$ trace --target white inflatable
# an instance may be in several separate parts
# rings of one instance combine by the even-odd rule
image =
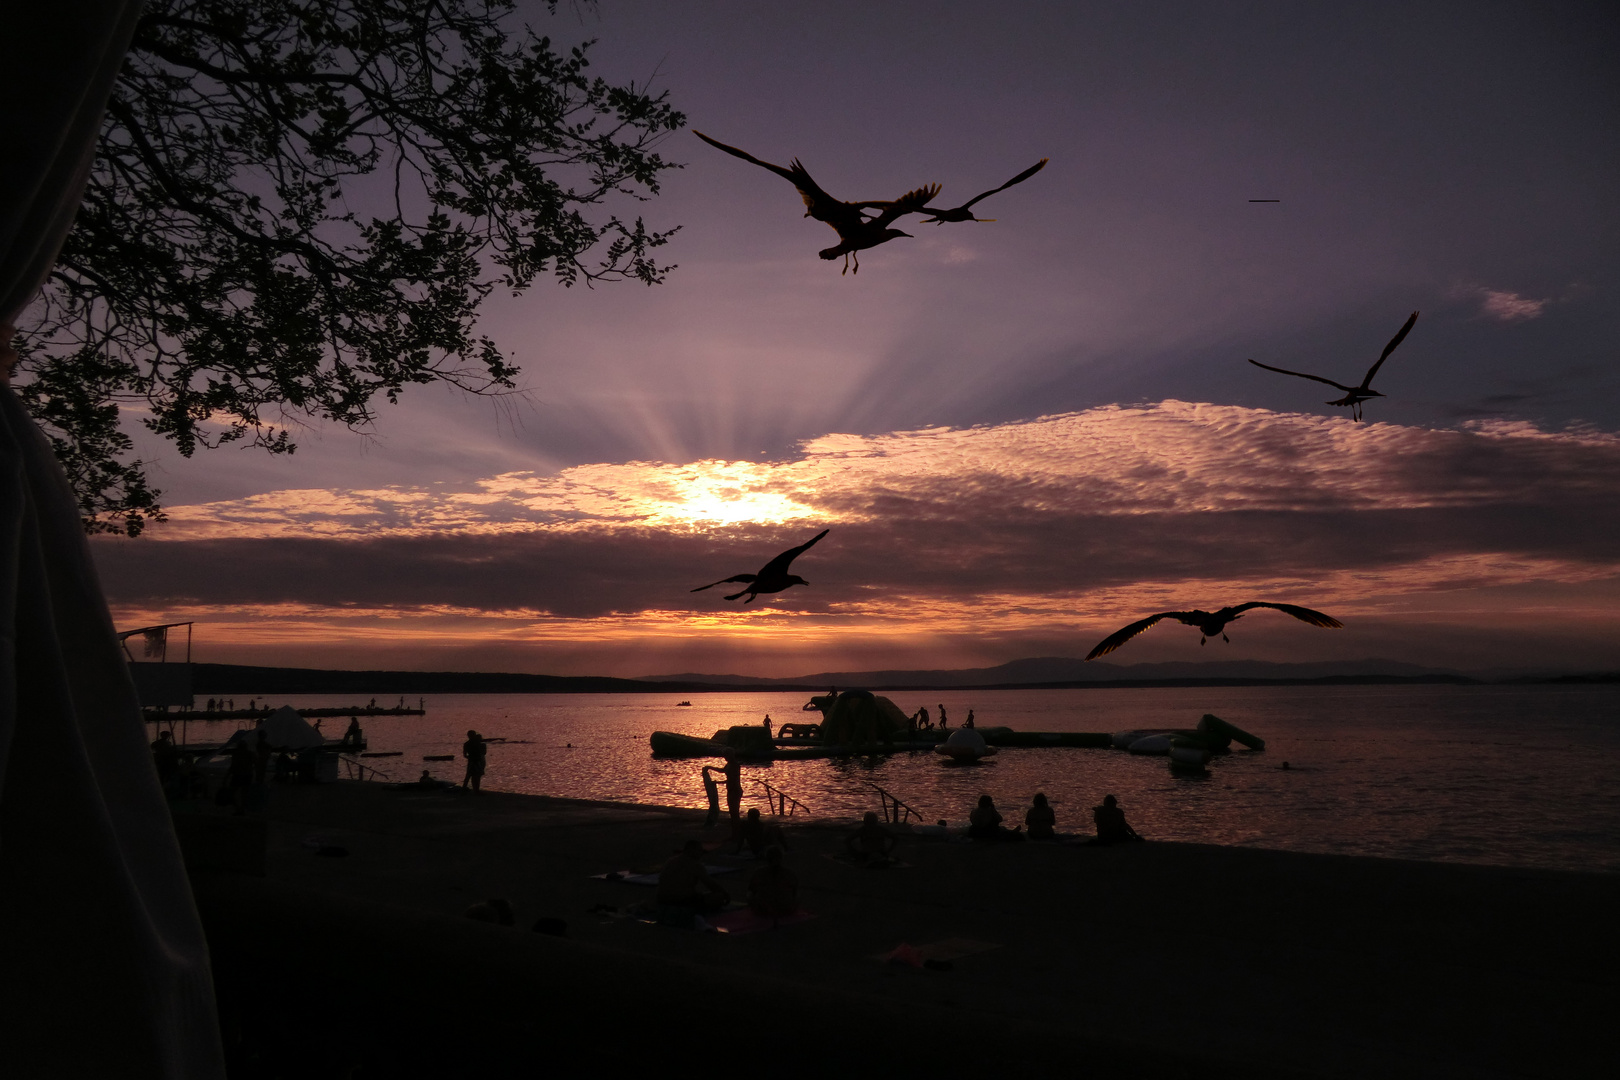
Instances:
[[[996,753],[996,748],[989,746],[976,729],[958,728],[950,734],[945,742],[934,747],[935,752],[958,761],[971,761]]]
[[[1128,749],[1131,754],[1162,756],[1169,754],[1172,748],[1171,743],[1172,736],[1168,734],[1156,734],[1139,738],[1129,744]]]

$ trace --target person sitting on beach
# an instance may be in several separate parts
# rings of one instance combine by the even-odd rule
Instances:
[[[1032,805],[1025,815],[1025,824],[1027,828],[1027,834],[1030,840],[1051,840],[1055,838],[1055,813],[1049,804],[1046,796],[1042,793],[1037,793],[1033,796]]]
[[[466,770],[462,786],[475,793],[481,793],[481,780],[486,768],[487,754],[487,745],[476,730],[468,730],[467,739],[462,748],[462,754],[466,761]]]
[[[739,854],[746,845],[755,858],[763,858],[769,847],[773,845],[784,849],[788,846],[780,826],[765,824],[759,809],[755,807],[749,809],[739,825],[734,852]]]
[[[719,911],[730,901],[729,894],[710,877],[703,863],[704,850],[701,841],[694,839],[686,842],[682,850],[667,863],[660,872],[656,901],[661,907],[685,909],[694,914]]]
[[[1092,808],[1098,836],[1091,843],[1102,845],[1131,841],[1143,841],[1142,837],[1132,828],[1119,808],[1115,795],[1107,794],[1101,806]]]
[[[980,796],[977,806],[970,814],[970,825],[968,835],[975,840],[1023,840],[1024,836],[1020,830],[1008,830],[1001,825],[1003,818],[996,809],[991,795],[985,794]]]
[[[766,865],[757,870],[750,878],[748,905],[755,914],[769,918],[783,918],[797,913],[797,877],[783,865],[783,850],[773,845],[765,850]]]
[[[868,811],[864,816],[862,824],[845,842],[850,855],[855,862],[867,865],[880,865],[891,860],[896,841],[892,834],[880,823],[876,812]]]

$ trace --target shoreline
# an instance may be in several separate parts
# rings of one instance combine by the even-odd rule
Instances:
[[[387,1019],[390,1008],[410,1014],[422,993],[453,1014],[470,972],[521,998],[497,1006],[503,1018],[560,1009],[605,1052],[656,1065],[680,1030],[712,1028],[771,985],[784,1003],[821,1004],[808,1022],[825,1044],[898,1069],[941,1049],[920,1046],[915,1031],[969,1024],[1017,1035],[1017,1042],[952,1040],[942,1068],[996,1067],[1024,1053],[1033,1065],[1112,1060],[1110,1076],[1599,1075],[1612,1056],[1602,1033],[1620,952],[1611,913],[1620,902],[1620,874],[1513,868],[1158,842],[1119,848],[901,840],[902,868],[870,872],[831,860],[851,822],[782,817],[803,905],[818,917],[798,925],[740,937],[681,931],[590,912],[646,899],[650,890],[590,877],[608,870],[656,868],[689,835],[722,840],[727,826],[703,832],[703,810],[505,793],[421,793],[343,782],[275,791],[262,819],[178,813],[226,996],[243,993],[230,974],[267,950],[293,949],[335,986],[393,1001],[361,1040],[376,1055],[405,1035]],[[883,965],[874,957],[897,946],[964,939],[991,945],[939,972]],[[916,1019],[875,1041],[833,1022],[844,999]],[[414,962],[445,975],[416,982],[406,1002],[398,984],[336,959],[361,951],[380,974]],[[518,928],[493,927],[460,917],[467,905],[497,895],[517,906]],[[647,1035],[645,1059],[602,1026],[622,1008]],[[300,925],[255,942],[243,921],[253,911]],[[549,939],[524,929],[539,916],[566,919],[568,937]],[[521,1056],[531,1036],[503,1026],[499,1054]],[[507,984],[509,954],[532,958],[527,984]],[[766,1031],[736,1034],[741,1046],[783,1052]],[[344,858],[320,858],[305,844],[313,839],[349,850]],[[571,972],[564,997],[536,974]],[[437,953],[383,929],[405,923]],[[749,869],[716,879],[736,894]],[[709,988],[705,997],[681,990],[687,978]],[[1490,1023],[1511,1001],[1512,1023]],[[332,951],[293,942],[301,933]]]

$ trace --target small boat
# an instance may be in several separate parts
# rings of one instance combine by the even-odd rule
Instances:
[[[692,703],[689,701],[681,701],[676,703],[676,707],[691,707]]]
[[[977,729],[959,728],[950,734],[946,741],[933,747],[934,751],[952,762],[959,763],[975,762],[985,757],[997,753],[996,748],[988,745]]]

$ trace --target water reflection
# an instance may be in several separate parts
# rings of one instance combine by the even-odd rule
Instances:
[[[1620,798],[1608,782],[1608,764],[1620,748],[1620,687],[1294,687],[1060,691],[954,691],[891,695],[905,712],[943,701],[954,716],[976,708],[981,723],[1044,731],[1107,731],[1192,724],[1211,711],[1268,740],[1266,753],[1242,751],[1213,760],[1205,777],[1175,776],[1163,760],[1098,749],[1007,749],[975,768],[948,768],[931,752],[783,762],[745,767],[746,805],[765,805],[758,777],[806,804],[814,815],[855,817],[878,806],[877,783],[926,816],[962,824],[980,795],[989,794],[1017,822],[1035,791],[1047,793],[1062,831],[1089,831],[1090,809],[1107,793],[1117,794],[1132,823],[1149,838],[1416,858],[1620,871]],[[692,708],[653,695],[473,695],[428,699],[426,717],[375,717],[365,723],[372,750],[402,750],[400,758],[371,759],[383,769],[414,780],[428,754],[457,753],[469,727],[514,741],[490,747],[486,787],[542,794],[702,807],[701,761],[652,759],[646,740],[655,728],[705,736],[719,728],[792,712],[804,701],[800,693],[691,694]],[[460,780],[460,761],[425,765],[436,778]],[[231,725],[191,724],[192,739],[221,736]],[[274,704],[345,705],[349,699],[291,697]]]

